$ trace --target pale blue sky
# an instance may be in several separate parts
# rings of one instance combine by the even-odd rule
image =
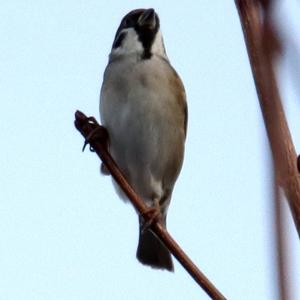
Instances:
[[[276,299],[272,218],[271,186],[272,180],[267,141],[234,1],[186,1],[182,4],[175,1],[56,1],[12,1],[0,1],[0,97],[2,106],[0,122],[2,146],[0,150],[0,300],[20,300],[169,299],[208,299],[205,293],[198,287],[176,261],[174,274],[153,270],[138,263],[135,257],[138,234],[137,218],[133,209],[118,199],[109,178],[99,175],[99,159],[92,152],[81,153],[83,139],[73,126],[74,112],[79,109],[98,118],[98,98],[104,70],[115,32],[123,15],[135,7],[155,8],[159,14],[166,47],[170,60],[182,78],[186,88],[189,110],[188,134],[184,166],[175,188],[168,218],[168,229],[199,267],[229,299],[259,300]],[[296,146],[300,147],[300,103],[289,72],[289,60],[282,64],[281,86]],[[296,0],[283,1],[278,16],[298,46],[300,5]],[[289,251],[292,263],[291,282],[295,291],[294,299],[300,298],[295,278],[300,276],[299,241],[293,225],[290,221],[286,229],[290,238]]]

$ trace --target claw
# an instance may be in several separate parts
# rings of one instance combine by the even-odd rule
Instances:
[[[92,140],[96,138],[100,138],[103,137],[103,132],[101,127],[97,127],[93,129],[86,138],[84,142],[83,149],[82,147],[82,151],[83,153],[86,147],[91,141]],[[95,151],[93,150],[91,146],[90,149],[93,153]]]
[[[142,226],[141,227],[141,231],[143,232],[147,230],[151,227],[154,222],[159,222],[161,219],[161,213],[156,208],[152,207],[150,208],[148,208],[146,212],[145,212],[141,215],[143,220]],[[147,220],[144,219],[148,218],[147,219]],[[144,217],[147,216],[146,218]]]
[[[94,117],[89,117],[85,120],[89,123],[96,126],[90,133],[86,138],[82,149],[82,153],[84,151],[87,145],[88,144],[92,141],[96,139],[98,139],[100,140],[107,145],[108,145],[107,139],[108,141],[108,136],[107,132],[104,127],[103,127],[99,125]],[[93,148],[90,145],[90,151],[94,152]]]

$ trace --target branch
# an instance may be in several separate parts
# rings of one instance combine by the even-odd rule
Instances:
[[[235,0],[236,6],[238,10],[246,44],[256,88],[264,120],[271,148],[276,175],[280,185],[284,191],[290,207],[298,234],[300,237],[300,180],[297,168],[297,157],[281,101],[272,62],[274,57],[274,49],[269,48],[276,43],[276,37],[269,21],[267,8],[269,8],[270,0],[259,1],[257,0]]]
[[[197,267],[178,245],[168,232],[161,224],[160,222],[155,221],[151,223],[151,216],[147,214],[147,207],[144,203],[128,183],[122,174],[117,165],[107,150],[106,143],[108,134],[105,129],[97,123],[93,117],[87,118],[82,112],[78,111],[75,114],[75,127],[79,130],[91,147],[97,154],[103,162],[115,180],[120,186],[140,215],[142,215],[146,222],[150,222],[152,231],[159,237],[170,251],[199,285],[203,288],[206,293],[214,300],[225,300],[225,298]]]
[[[287,265],[288,260],[287,259],[288,255],[287,246],[287,241],[286,237],[284,233],[284,225],[285,221],[283,207],[283,203],[281,197],[279,186],[277,182],[276,176],[277,175],[273,174],[273,200],[274,230],[276,233],[275,241],[276,245],[276,250],[277,272],[277,280],[276,285],[278,289],[278,299],[285,300],[292,299],[289,288],[288,280],[289,276],[288,263]]]

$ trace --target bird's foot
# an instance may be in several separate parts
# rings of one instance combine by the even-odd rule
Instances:
[[[153,223],[158,222],[161,220],[161,214],[159,210],[156,209],[158,208],[152,207],[148,208],[147,209],[143,214],[142,212],[141,216],[143,221],[142,224],[141,228],[142,232],[146,231],[148,229],[152,226]]]
[[[152,207],[148,207],[145,212],[141,214],[141,215],[143,221],[142,226],[142,232],[143,232],[153,225],[153,223],[157,222],[161,222],[161,213],[159,203],[159,201],[155,199],[154,204]]]
[[[82,151],[84,151],[87,145],[88,144],[96,140],[98,140],[102,142],[108,149],[108,135],[107,131],[104,127],[99,125],[94,117],[88,117],[87,120],[89,123],[94,125],[95,127],[89,134],[86,138],[84,143]],[[90,149],[93,153],[94,151],[93,149],[90,145]]]

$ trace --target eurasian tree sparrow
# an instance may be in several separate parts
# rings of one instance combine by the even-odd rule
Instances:
[[[158,16],[153,9],[138,9],[130,12],[123,18],[116,33],[109,59],[104,75],[100,99],[100,112],[102,124],[109,132],[109,151],[130,184],[148,207],[158,207],[160,211],[162,224],[166,225],[166,216],[174,185],[182,166],[187,124],[187,107],[184,87],[178,75],[172,67],[166,54],[160,28],[160,24]],[[155,268],[173,270],[173,264],[170,253],[159,239],[148,227],[144,228],[142,218],[140,217],[140,231],[137,257],[140,262]],[[121,197],[126,198],[120,189],[116,187]]]

